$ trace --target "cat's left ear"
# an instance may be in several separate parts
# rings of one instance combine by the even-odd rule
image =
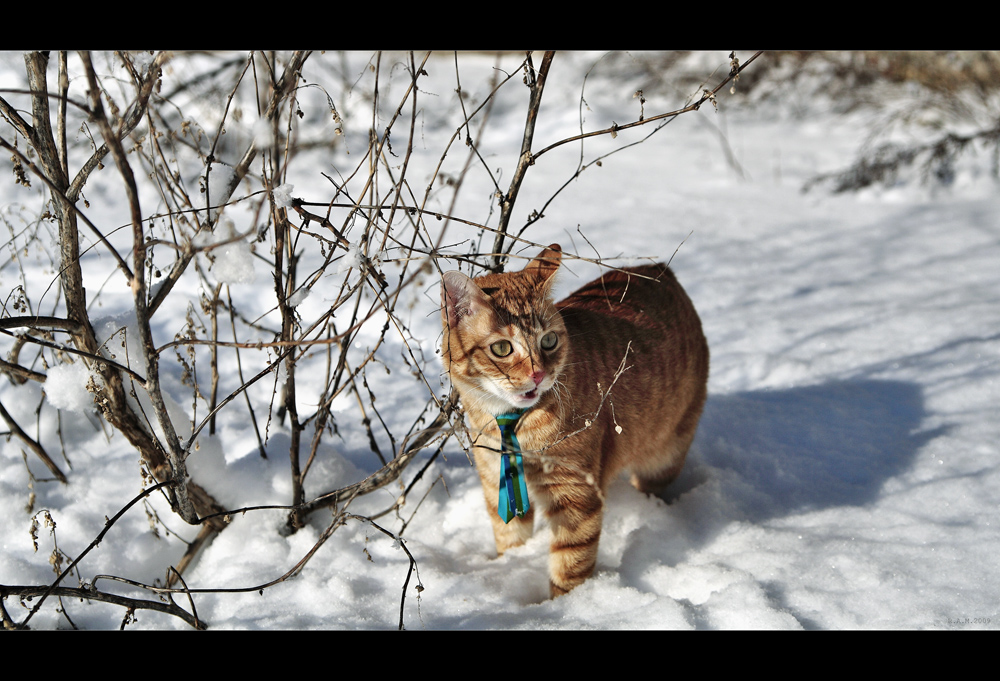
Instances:
[[[545,249],[533,260],[525,267],[525,271],[532,272],[536,272],[542,282],[546,282],[559,268],[562,252],[559,244],[552,244]]]
[[[451,327],[456,326],[462,318],[476,314],[490,305],[486,296],[471,278],[457,271],[449,271],[442,274],[442,318],[444,323]]]

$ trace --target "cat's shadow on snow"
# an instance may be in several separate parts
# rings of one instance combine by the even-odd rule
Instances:
[[[908,382],[860,379],[826,383],[813,386],[709,396],[696,439],[685,468],[678,480],[661,496],[670,503],[714,477],[722,479],[721,491],[732,520],[760,521],[797,512],[841,506],[862,506],[876,500],[885,481],[909,468],[920,447],[944,431],[921,429],[926,414],[920,386]]]

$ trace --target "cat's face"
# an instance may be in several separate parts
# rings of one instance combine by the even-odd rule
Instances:
[[[558,267],[560,253],[558,245],[548,248],[520,272],[480,277],[474,280],[458,272],[445,272],[442,290],[443,350],[445,365],[465,404],[495,414],[533,407],[550,391],[556,387],[567,357],[568,341],[562,318],[550,300],[551,277]]]

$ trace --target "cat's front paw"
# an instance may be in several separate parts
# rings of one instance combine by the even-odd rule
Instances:
[[[550,579],[549,585],[550,587],[550,597],[554,599],[559,596],[564,595],[584,581],[583,579],[570,583],[558,584],[554,581]]]
[[[592,574],[595,568],[596,556],[596,543],[591,547],[583,549],[583,555],[572,556],[576,551],[563,549],[550,556],[550,570],[549,574],[550,596],[554,598],[567,593],[587,580]]]

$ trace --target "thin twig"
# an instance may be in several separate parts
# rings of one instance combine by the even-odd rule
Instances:
[[[535,156],[531,155],[531,146],[543,91],[554,54],[551,50],[543,54],[542,63],[535,74],[529,53],[526,69],[527,83],[531,92],[521,149],[517,166],[507,193],[501,199],[501,216],[493,247],[493,262],[490,269],[494,272],[502,272],[505,260],[504,253],[504,239],[520,187],[529,166],[533,165]]]
[[[25,628],[30,619],[37,613],[48,596],[53,594],[63,579],[79,564],[81,560],[100,544],[104,537],[117,521],[121,517],[134,505],[156,491],[173,485],[174,481],[165,481],[145,489],[119,510],[112,518],[107,520],[103,529],[91,543],[61,572],[53,583],[46,588],[42,587],[44,590],[40,598],[23,621],[19,624],[19,628]]]

